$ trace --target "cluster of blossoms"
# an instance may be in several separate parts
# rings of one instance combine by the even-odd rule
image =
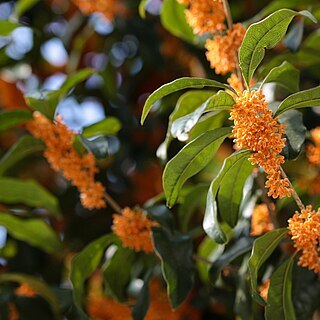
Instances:
[[[59,121],[52,122],[39,112],[34,112],[34,119],[27,124],[27,129],[36,137],[44,141],[46,148],[44,154],[52,168],[56,171],[60,171],[66,179],[70,180],[73,185],[77,187],[81,194],[81,202],[83,206],[89,209],[102,208],[106,205],[104,200],[105,190],[104,186],[100,182],[96,182],[94,177],[97,170],[95,163],[95,159],[93,153],[87,153],[86,155],[80,156],[73,146],[73,142],[75,134],[66,127],[66,125],[61,122],[61,119],[56,119]]]
[[[254,236],[259,236],[273,230],[275,228],[270,220],[269,212],[268,208],[266,204],[261,204],[256,206],[253,212],[251,222],[251,235]]]
[[[226,18],[221,0],[176,0],[188,7],[185,10],[186,20],[193,30],[194,33],[201,35],[205,33],[211,33],[220,32],[224,30],[225,26],[224,22]]]
[[[154,249],[151,237],[151,228],[158,226],[158,223],[149,219],[142,211],[134,211],[127,207],[122,210],[122,214],[115,214],[113,217],[113,224],[112,228],[115,234],[119,237],[122,242],[123,246],[130,248],[136,251],[143,251],[146,253],[151,253]]]
[[[118,0],[72,0],[73,2],[79,9],[83,14],[88,15],[92,14],[96,12],[99,12],[105,16],[108,20],[112,21],[115,17],[119,15],[123,15],[126,11],[125,5]]]
[[[274,198],[282,198],[291,195],[292,191],[288,179],[281,177],[280,165],[284,162],[284,157],[280,154],[285,145],[285,139],[281,137],[285,132],[284,125],[278,123],[277,118],[273,118],[272,111],[268,109],[268,106],[262,91],[248,91],[246,90],[236,98],[236,102],[230,114],[230,119],[234,121],[233,132],[234,140],[237,148],[245,148],[253,152],[250,157],[251,164],[256,164],[263,168],[267,174],[267,179],[266,186],[269,190],[268,195]]]
[[[34,297],[38,294],[37,293],[30,285],[26,283],[22,283],[15,291],[15,295],[16,294],[20,296],[30,297]]]
[[[239,23],[233,25],[233,28],[228,30],[225,35],[218,35],[213,38],[206,41],[205,47],[208,51],[207,50],[206,55],[207,59],[210,63],[211,68],[214,68],[216,73],[219,74],[225,75],[226,73],[235,71],[237,63],[237,53],[240,47],[246,31],[246,29]]]
[[[294,245],[301,253],[298,264],[309,269],[309,270],[313,270],[317,274],[320,270],[320,259],[319,255],[320,251],[320,208],[316,211],[312,209],[310,205],[300,212],[295,212],[294,216],[288,220],[288,227],[290,231]]]
[[[311,136],[314,143],[314,145],[312,144],[307,145],[306,149],[307,157],[311,165],[318,166],[320,165],[320,127],[319,127],[312,130],[311,131]]]

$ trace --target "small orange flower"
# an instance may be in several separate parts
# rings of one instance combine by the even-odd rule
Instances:
[[[253,212],[251,223],[251,235],[254,236],[259,236],[263,234],[273,230],[274,228],[273,224],[271,223],[268,208],[266,204],[261,204],[256,206]]]
[[[219,35],[214,37],[214,39],[208,39],[206,42],[205,47],[208,51],[207,50],[206,55],[207,59],[210,63],[211,68],[215,69],[215,73],[224,75],[229,72],[233,72],[236,68],[237,62],[237,55],[246,31],[246,29],[239,23],[233,25],[233,29],[227,31],[225,35]]]
[[[320,259],[319,255],[320,249],[320,207],[317,211],[313,210],[311,204],[305,208],[307,209],[301,211],[301,214],[296,211],[293,217],[288,220],[288,227],[290,231],[291,237],[294,243],[294,247],[299,251],[301,251],[301,255],[299,259],[298,265],[300,265],[314,271],[317,274],[320,270]]]
[[[262,298],[266,301],[267,301],[269,288],[270,284],[270,279],[268,279],[259,287],[259,291]]]
[[[151,253],[154,249],[153,244],[151,238],[151,228],[158,226],[158,223],[149,219],[142,211],[134,211],[127,207],[128,208],[124,208],[121,215],[117,214],[113,215],[113,224],[112,228],[115,234],[119,237],[122,242],[123,246],[133,249],[136,251],[143,251],[147,253]]]
[[[22,283],[16,290],[15,288],[15,293],[20,296],[33,297],[37,295],[36,291],[28,284],[26,283]]]
[[[34,119],[27,124],[27,129],[36,137],[44,141],[46,145],[46,150],[44,154],[52,168],[56,171],[61,171],[65,178],[71,181],[72,184],[77,187],[81,194],[81,201],[83,206],[89,209],[102,208],[106,206],[104,199],[105,189],[101,183],[94,180],[94,176],[97,171],[95,164],[95,159],[93,154],[89,153],[81,157],[73,147],[74,132],[70,131],[61,121],[61,119],[53,123],[39,112],[34,112]]]
[[[225,19],[225,14],[223,6],[220,0],[199,0],[187,1],[183,0],[179,2],[186,4],[189,4],[189,8],[185,10],[186,20],[193,30],[194,33],[201,35],[205,33],[210,33],[221,32],[226,28],[224,23]]]
[[[115,17],[119,15],[123,15],[126,11],[126,9],[123,3],[119,0],[72,0],[73,2],[79,9],[83,14],[88,15],[98,12],[102,13],[108,20],[112,21]]]
[[[227,79],[228,84],[234,89],[235,89],[237,93],[240,93],[244,91],[243,85],[241,81],[238,77],[236,73],[232,73],[230,77],[228,78]],[[254,79],[251,79],[250,84],[250,86],[254,85],[256,83]],[[235,97],[237,96],[233,94],[234,98]]]
[[[234,121],[233,132],[234,138],[237,148],[245,148],[253,152],[249,159],[252,164],[256,164],[263,168],[267,174],[267,179],[266,186],[269,190],[268,195],[274,198],[281,198],[291,195],[292,191],[290,187],[288,179],[281,179],[280,165],[284,162],[284,157],[280,154],[285,144],[285,139],[281,137],[285,132],[284,125],[278,123],[277,118],[273,118],[272,111],[268,109],[268,106],[262,91],[248,91],[246,90],[236,98],[236,102],[230,114],[230,119]]]
[[[311,165],[318,166],[320,165],[320,127],[318,127],[310,131],[314,145],[311,144],[307,145],[306,149],[307,157]]]

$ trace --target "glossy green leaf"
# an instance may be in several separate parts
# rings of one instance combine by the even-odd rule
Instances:
[[[43,149],[44,145],[42,141],[34,137],[29,135],[25,135],[18,140],[3,156],[0,160],[0,176],[3,175],[11,168],[21,160],[30,155]]]
[[[109,234],[104,236],[103,236],[87,245],[80,253],[73,258],[72,263],[70,278],[73,285],[73,291],[74,301],[77,308],[79,312],[83,318],[89,320],[89,318],[85,312],[83,308],[83,304],[85,296],[85,283],[88,278],[97,267],[100,263],[107,247],[114,243],[118,244],[120,242],[114,234]]]
[[[0,131],[4,131],[16,125],[24,123],[32,119],[33,117],[31,112],[27,110],[23,109],[19,109],[21,110],[5,111],[0,113]]]
[[[41,249],[48,253],[55,254],[60,254],[62,250],[62,245],[57,235],[47,223],[39,219],[26,219],[20,218],[8,213],[0,212],[0,225],[5,227],[7,231],[12,237],[25,242],[33,246]]]
[[[223,221],[225,221],[229,226],[234,227],[237,223],[239,218],[239,214],[241,201],[243,197],[243,188],[248,177],[253,169],[252,164],[248,161],[247,157],[243,157],[243,158],[236,162],[233,166],[229,167],[226,166],[222,168],[217,178],[221,175],[224,177],[221,180],[220,185],[217,196],[218,206],[219,213]]]
[[[223,268],[228,265],[234,260],[245,253],[251,250],[253,242],[252,238],[247,237],[246,238],[242,238],[238,240],[215,261],[212,265],[209,271],[209,275],[210,281],[214,284],[218,278],[219,275]]]
[[[147,208],[148,215],[151,219],[156,221],[162,226],[167,228],[173,232],[173,231],[175,227],[175,218],[172,212],[164,205],[155,205]]]
[[[206,206],[205,214],[203,222],[203,227],[208,236],[215,241],[221,244],[225,243],[228,240],[223,229],[220,224],[218,213],[216,198],[220,185],[224,178],[227,172],[239,163],[243,163],[244,159],[248,159],[250,155],[250,151],[241,151],[233,154],[227,158],[226,158],[222,167],[216,178],[212,182],[208,192]]]
[[[258,276],[259,270],[266,260],[268,259],[280,242],[281,240],[285,238],[288,232],[288,228],[281,228],[283,229],[278,229],[271,231],[260,237],[255,240],[254,243],[251,256],[248,263],[249,264],[249,268],[251,279],[251,286],[253,297],[260,303],[264,304],[264,300],[260,296],[257,289]]]
[[[192,241],[189,236],[176,233],[174,236],[169,230],[162,228],[153,228],[153,239],[156,253],[161,259],[162,272],[167,285],[167,289],[170,301],[173,308],[179,307],[187,297],[193,287],[194,265],[192,258],[193,250]]]
[[[229,128],[221,128],[209,131],[189,143],[173,158],[166,165],[163,176],[163,186],[167,201],[167,206],[172,207],[177,200],[179,192],[185,181],[200,171],[210,162],[218,148],[227,136],[231,134],[231,129]]]
[[[30,285],[36,292],[48,302],[51,308],[54,315],[55,319],[61,319],[60,314],[60,309],[58,301],[55,295],[45,282],[42,281],[35,277],[29,275],[17,273],[3,273],[1,274],[0,275],[0,282],[15,282],[20,284],[24,284],[26,283]]]
[[[40,1],[38,0],[18,0],[15,6],[14,15],[14,16],[18,18],[20,17],[28,10],[38,2]]]
[[[12,31],[19,27],[21,27],[21,25],[17,23],[12,22],[5,20],[0,20],[0,36],[2,37],[9,36]]]
[[[294,110],[290,110],[283,114],[279,116],[279,122],[286,125],[285,129],[285,133],[286,143],[281,153],[285,158],[289,160],[293,160],[297,158],[301,151],[305,141],[306,133],[306,128],[303,123],[303,117],[301,112]]]
[[[170,32],[174,35],[182,39],[191,43],[194,43],[195,37],[192,30],[190,26],[187,22],[185,16],[185,6],[179,3],[175,0],[163,0],[162,7],[160,15],[162,25]]]
[[[295,16],[299,15],[307,17],[316,23],[317,22],[310,12],[306,11],[296,12],[289,9],[281,9],[259,22],[252,24],[248,29],[241,45],[239,52],[240,67],[244,78],[248,86],[256,69],[264,57],[265,53],[265,49],[271,49],[282,39],[285,34],[290,23]]]
[[[217,81],[208,79],[199,78],[183,77],[185,78],[180,78],[173,81],[162,86],[151,94],[146,101],[144,107],[141,118],[141,124],[143,124],[147,116],[154,104],[160,99],[172,93],[185,89],[196,88],[200,89],[206,87],[210,87],[226,89],[230,90],[234,92],[234,90],[229,85],[223,84]]]
[[[83,128],[82,134],[85,138],[89,138],[100,135],[115,135],[121,128],[121,124],[119,120],[117,118],[113,117],[109,117],[105,119]]]
[[[264,83],[277,82],[275,83],[279,84],[291,92],[297,92],[299,89],[299,80],[300,74],[299,70],[294,67],[293,65],[286,61],[284,61],[280,66],[273,68],[265,78],[260,86],[260,89]]]
[[[270,279],[270,286],[268,292],[268,296],[267,305],[265,309],[265,316],[266,320],[272,320],[276,319],[283,320],[289,320],[296,319],[295,314],[293,303],[292,294],[292,268],[295,257],[295,254],[293,256],[280,265],[280,267],[275,271],[273,273]]]
[[[289,96],[284,100],[281,102],[274,116],[278,116],[283,113],[291,109],[296,109],[306,107],[319,107],[320,105],[320,86],[314,88],[298,92]]]
[[[104,283],[109,293],[115,298],[119,301],[126,301],[126,288],[129,283],[131,276],[131,269],[134,262],[135,256],[135,252],[132,250],[126,248],[118,247],[117,251],[114,254],[106,263],[103,269]]]
[[[49,192],[37,182],[32,180],[22,180],[14,178],[0,177],[0,202],[8,204],[19,204],[21,203],[31,207],[40,208],[45,208],[50,212],[58,216],[60,211],[58,201],[56,197]]]

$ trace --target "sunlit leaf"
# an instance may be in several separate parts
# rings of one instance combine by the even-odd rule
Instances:
[[[121,128],[121,124],[120,122],[117,118],[113,117],[109,117],[105,119],[104,119],[89,126],[83,128],[82,134],[85,138],[89,138],[100,135],[115,135]]]
[[[24,123],[32,119],[32,114],[31,112],[27,110],[22,109],[20,110],[5,111],[0,113],[0,131],[4,131],[16,125]]]
[[[17,23],[4,20],[0,20],[0,36],[3,37],[10,35],[10,33],[14,30],[19,27],[21,27],[21,25]]]

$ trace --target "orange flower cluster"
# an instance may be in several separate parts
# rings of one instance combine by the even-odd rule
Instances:
[[[83,14],[88,15],[98,12],[102,13],[108,20],[113,21],[116,16],[125,14],[126,10],[125,6],[124,5],[121,1],[117,0],[72,0],[73,2],[79,9]]]
[[[318,166],[320,165],[320,127],[318,127],[310,131],[311,135],[314,145],[313,144],[309,144],[306,148],[307,157],[311,165]]]
[[[177,1],[189,7],[185,10],[186,20],[193,30],[194,33],[201,35],[205,33],[210,33],[221,32],[226,28],[224,23],[225,19],[225,15],[223,6],[220,0],[179,0]]]
[[[269,288],[270,284],[270,279],[266,280],[259,288],[259,291],[262,298],[266,301],[267,301]]]
[[[259,236],[263,234],[273,230],[274,228],[273,224],[271,223],[268,208],[266,204],[261,204],[256,206],[253,212],[251,223],[251,235],[254,236]]]
[[[207,59],[210,63],[211,68],[214,68],[216,73],[224,75],[229,72],[233,72],[236,68],[237,62],[237,54],[240,47],[246,31],[246,29],[239,23],[233,25],[233,28],[228,30],[225,35],[214,36],[214,39],[208,39],[206,42],[205,47],[208,51],[207,50],[206,55]]]
[[[281,198],[291,195],[292,191],[290,187],[288,179],[281,179],[280,165],[284,162],[284,158],[280,153],[285,145],[285,139],[281,137],[285,132],[284,125],[278,123],[277,118],[273,118],[271,109],[269,110],[262,91],[248,91],[246,90],[236,98],[236,102],[230,114],[230,119],[234,121],[233,133],[235,142],[238,148],[245,148],[254,152],[249,159],[252,164],[256,164],[263,168],[267,174],[267,179],[266,186],[269,190],[268,195],[274,198]]]
[[[38,112],[34,112],[34,119],[27,124],[27,129],[36,137],[44,141],[46,145],[46,150],[44,154],[52,168],[56,171],[61,171],[65,178],[71,181],[72,184],[77,187],[81,194],[81,202],[83,206],[89,209],[102,208],[106,205],[104,200],[105,188],[101,183],[94,180],[94,176],[97,171],[95,164],[95,159],[93,154],[89,153],[81,157],[73,147],[73,141],[75,134],[66,127],[60,120],[54,123]]]
[[[301,211],[301,214],[296,211],[293,217],[288,220],[288,228],[292,237],[291,237],[294,243],[295,248],[302,252],[298,263],[300,265],[314,271],[317,274],[320,270],[320,259],[319,255],[320,251],[320,207],[317,211],[313,210],[311,204],[305,208],[307,209]]]
[[[113,224],[112,228],[115,234],[119,237],[122,242],[123,246],[133,249],[136,251],[143,251],[147,253],[151,253],[154,249],[153,244],[151,238],[151,228],[158,226],[158,223],[147,218],[147,216],[141,211],[134,211],[127,207],[128,208],[124,208],[121,215],[117,214],[113,215]]]
[[[15,293],[20,296],[31,297],[33,297],[37,295],[36,291],[28,284],[26,283],[22,283],[16,290],[15,288]]]

